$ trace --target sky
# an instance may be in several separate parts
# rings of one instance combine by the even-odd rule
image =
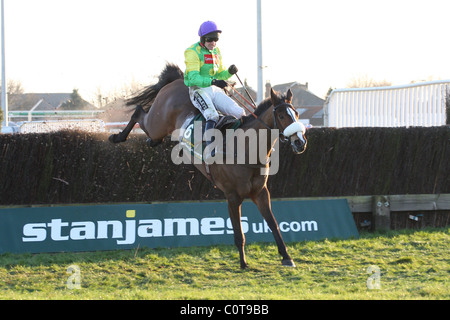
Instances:
[[[207,20],[215,21],[223,32],[218,43],[226,66],[234,64],[239,68],[238,75],[252,87],[257,89],[257,0],[206,1],[196,0],[5,0],[6,78],[21,82],[25,92],[71,92],[75,87],[86,100],[94,101],[98,91],[104,95],[134,83],[145,85],[151,84],[167,62],[177,63],[184,71],[184,50],[199,40],[197,33],[201,23]],[[406,84],[412,81],[450,79],[450,29],[448,25],[450,0],[379,0],[375,1],[357,0],[262,0],[262,33],[264,82],[270,81],[272,85],[295,81],[309,84],[309,90],[323,98],[329,88],[344,88],[353,78],[368,77],[377,80],[386,80],[395,85]]]

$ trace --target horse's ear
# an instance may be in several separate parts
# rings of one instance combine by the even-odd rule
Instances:
[[[286,101],[287,103],[291,103],[292,102],[293,94],[291,90],[292,89],[289,89],[286,96]]]
[[[273,89],[272,87],[271,90],[271,101],[273,105],[274,105],[278,104],[278,97],[276,93]]]

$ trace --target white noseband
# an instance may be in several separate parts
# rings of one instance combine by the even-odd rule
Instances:
[[[297,133],[298,136],[303,140],[301,136],[305,133],[306,129],[302,122],[297,121],[295,122],[294,122],[284,129],[286,130],[283,131],[283,135],[287,138]]]

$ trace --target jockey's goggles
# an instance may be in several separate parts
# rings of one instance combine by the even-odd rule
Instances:
[[[205,37],[205,42],[218,42],[219,40],[219,38],[217,37]]]

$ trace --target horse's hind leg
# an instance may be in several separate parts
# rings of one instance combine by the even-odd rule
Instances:
[[[136,123],[140,123],[145,115],[146,114],[143,108],[139,105],[138,105],[135,110],[129,122],[123,131],[118,134],[114,134],[109,137],[109,141],[113,143],[118,143],[126,141],[127,138],[130,133],[133,129]]]
[[[283,257],[282,261],[282,265],[285,266],[295,267],[295,264],[292,259],[287,252],[286,246],[282,238],[278,225],[274,216],[271,209],[270,200],[270,196],[269,192],[265,186],[258,195],[252,199],[257,206],[260,212],[271,230],[276,242],[278,249],[279,254]]]

